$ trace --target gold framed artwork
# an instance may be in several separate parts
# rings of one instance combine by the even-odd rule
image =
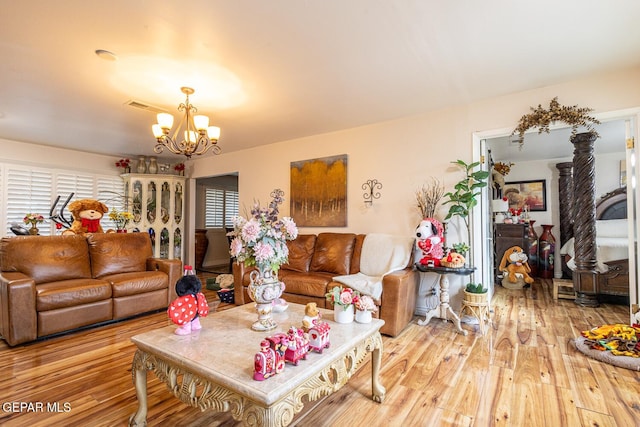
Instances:
[[[528,205],[530,211],[547,211],[546,198],[546,180],[530,180],[526,181],[509,182],[505,183],[503,194],[508,200],[509,208],[518,209],[523,209],[525,205]]]
[[[347,154],[321,158],[291,162],[290,173],[291,190],[290,195],[290,215],[299,227],[347,227]]]

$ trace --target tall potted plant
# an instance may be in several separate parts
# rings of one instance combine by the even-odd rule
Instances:
[[[478,199],[481,194],[481,189],[488,185],[487,180],[489,176],[490,172],[479,169],[480,162],[467,163],[462,160],[457,160],[453,163],[463,169],[464,177],[454,185],[454,191],[444,193],[445,200],[442,204],[449,205],[449,210],[445,218],[445,221],[458,216],[463,222],[467,232],[467,247],[471,245],[471,230],[469,220],[470,215],[473,209],[478,203]],[[467,284],[465,292],[477,294],[487,292],[487,288],[480,284],[474,283],[472,272],[471,277],[471,282]],[[452,246],[466,246],[466,245],[459,243]]]

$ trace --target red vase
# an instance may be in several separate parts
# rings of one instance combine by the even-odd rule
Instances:
[[[117,233],[127,233],[127,230],[125,229],[117,229]]]
[[[539,276],[546,279],[554,279],[554,267],[555,245],[555,238],[551,231],[553,225],[542,225],[543,229],[543,232],[539,239]]]
[[[534,224],[535,220],[529,220],[529,229],[528,238],[529,244],[528,263],[531,270],[530,276],[534,277],[538,277],[538,268],[539,258],[538,249],[539,251],[538,242],[538,238],[537,234],[534,229]]]

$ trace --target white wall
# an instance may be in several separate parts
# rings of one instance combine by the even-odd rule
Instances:
[[[112,174],[115,176],[121,174],[122,170],[117,168],[114,163],[123,157],[110,156],[32,144],[4,139],[0,139],[0,149],[2,153],[2,160],[8,162],[21,164],[80,171],[84,171],[108,175]]]

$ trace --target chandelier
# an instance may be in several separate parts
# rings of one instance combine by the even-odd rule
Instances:
[[[220,128],[215,126],[209,126],[209,117],[202,115],[193,115],[197,112],[197,108],[189,103],[189,96],[195,92],[194,89],[187,87],[182,87],[181,90],[186,96],[186,101],[178,106],[178,111],[184,112],[184,116],[172,135],[169,135],[174,121],[173,115],[166,113],[159,113],[157,116],[158,123],[152,126],[152,130],[157,141],[153,151],[159,154],[166,148],[174,154],[185,155],[188,159],[193,155],[201,155],[212,149],[213,153],[218,154],[222,151],[217,144],[220,134]],[[185,129],[181,136],[180,131],[184,125]]]

